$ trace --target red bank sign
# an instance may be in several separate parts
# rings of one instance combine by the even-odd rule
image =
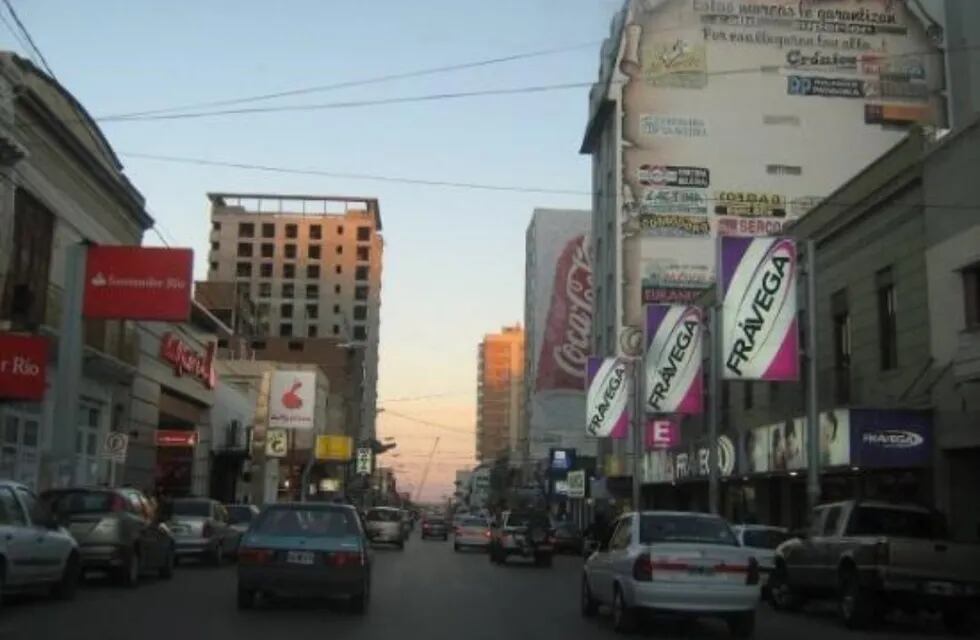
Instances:
[[[35,336],[8,334],[0,334],[0,398],[38,401],[43,399],[46,385],[46,373],[48,342],[45,338]]]
[[[92,318],[171,321],[186,322],[190,313],[193,253],[191,249],[176,249],[134,246],[93,246],[88,249],[83,312],[85,317]]]

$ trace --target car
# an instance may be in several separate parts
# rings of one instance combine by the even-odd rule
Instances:
[[[421,537],[423,540],[433,538],[438,538],[446,542],[449,537],[449,525],[444,517],[440,516],[427,515],[422,521],[421,532]]]
[[[351,609],[358,613],[365,613],[370,598],[372,561],[369,541],[354,506],[339,504],[307,502],[303,503],[277,503],[265,506],[242,540],[238,563],[237,606],[242,609],[251,609],[263,597],[288,598],[292,597],[341,598],[347,600]]]
[[[372,543],[386,543],[395,545],[398,549],[403,549],[405,542],[405,533],[400,509],[391,507],[374,507],[369,510],[364,518],[367,529],[367,536]]]
[[[555,551],[559,553],[569,553],[582,556],[584,548],[584,539],[581,531],[575,523],[566,521],[555,523],[554,528]]]
[[[457,524],[454,530],[454,551],[459,551],[465,548],[469,548],[488,549],[490,544],[491,532],[489,521],[481,516],[465,516],[457,519]]]
[[[400,514],[402,526],[403,536],[406,541],[409,537],[414,529],[414,522],[410,514],[407,510],[401,509]]]
[[[760,569],[752,550],[740,546],[729,524],[719,516],[707,513],[660,511],[645,511],[624,514],[617,520],[584,565],[580,591],[581,613],[587,617],[596,615],[601,604],[611,606],[614,630],[626,633],[635,629],[642,611],[652,611],[698,617],[720,617],[726,621],[733,636],[743,638],[754,634],[756,610],[760,599]]]
[[[259,513],[259,509],[256,505],[248,504],[226,504],[225,508],[228,514],[230,527],[239,534],[239,541]]]
[[[504,564],[508,557],[516,556],[533,560],[536,565],[544,567],[551,566],[554,552],[554,534],[550,519],[546,512],[530,511],[509,511],[504,513],[499,524],[496,523],[491,532],[491,540],[489,554],[491,562],[497,564]]]
[[[129,488],[115,489],[75,487],[46,491],[41,496],[42,502],[68,530],[78,544],[82,571],[101,571],[109,573],[118,583],[128,587],[136,587],[142,575],[151,570],[164,579],[172,579],[176,558],[176,546],[174,537],[161,519],[157,507],[140,491]]]
[[[226,556],[236,554],[241,534],[231,527],[229,515],[224,506],[216,500],[205,498],[177,498],[172,501],[172,516],[168,525],[175,535],[177,555],[178,559],[195,558],[207,561],[212,565],[219,566],[223,563]]]
[[[766,525],[743,524],[733,526],[733,531],[741,546],[752,549],[759,566],[762,576],[762,595],[765,600],[769,598],[768,578],[774,568],[775,550],[780,544],[791,537],[786,528]]]
[[[74,597],[81,572],[81,559],[77,543],[68,531],[61,527],[54,516],[27,486],[13,481],[0,480],[0,564],[4,568],[0,573],[0,595],[8,593],[30,590],[49,590],[52,596],[62,599],[70,599]]]

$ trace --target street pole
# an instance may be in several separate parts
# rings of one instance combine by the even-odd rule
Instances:
[[[645,399],[644,395],[645,383],[645,367],[644,358],[641,356],[634,359],[633,403],[632,454],[632,495],[633,509],[638,512],[642,510],[641,498],[642,490],[642,480],[641,476],[642,464],[642,435],[644,426],[645,410]]]
[[[815,241],[809,240],[805,242],[806,262],[806,311],[807,321],[806,326],[807,382],[806,389],[808,453],[807,482],[807,500],[811,511],[819,502],[821,493],[820,480],[820,438],[818,418],[817,342],[816,319],[816,270]]]
[[[719,427],[721,416],[721,388],[723,383],[721,371],[722,355],[721,300],[709,307],[709,395],[710,403],[708,409],[708,485],[709,511],[715,514],[719,513],[719,488],[718,455],[717,451]]]

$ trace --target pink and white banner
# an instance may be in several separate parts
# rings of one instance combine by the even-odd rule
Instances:
[[[700,414],[703,409],[702,357],[704,328],[702,311],[699,307],[682,305],[647,305],[646,310],[645,396],[647,413],[670,414],[676,413],[691,414]]]
[[[632,387],[629,362],[615,358],[590,357],[587,364],[587,382],[586,431],[590,437],[621,439],[628,435],[629,425],[629,413],[628,409]]]
[[[794,381],[799,377],[797,298],[798,259],[795,241],[785,238],[758,238],[722,237],[719,282],[723,304],[722,316],[723,372],[724,379]]]

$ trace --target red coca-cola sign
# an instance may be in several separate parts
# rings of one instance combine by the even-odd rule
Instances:
[[[212,342],[208,344],[203,354],[194,350],[176,334],[168,332],[161,337],[161,357],[174,367],[174,371],[177,376],[189,375],[198,379],[209,389],[214,388],[216,381],[216,375],[214,367],[214,357],[216,344]]]
[[[42,400],[45,392],[46,384],[46,372],[48,349],[48,340],[42,337],[29,335],[0,334],[0,398],[36,401]]]
[[[557,261],[554,284],[538,362],[535,391],[564,390],[583,391],[585,384],[585,370],[591,346],[592,311],[593,295],[591,262],[584,236],[580,235],[572,239],[566,244]]]

